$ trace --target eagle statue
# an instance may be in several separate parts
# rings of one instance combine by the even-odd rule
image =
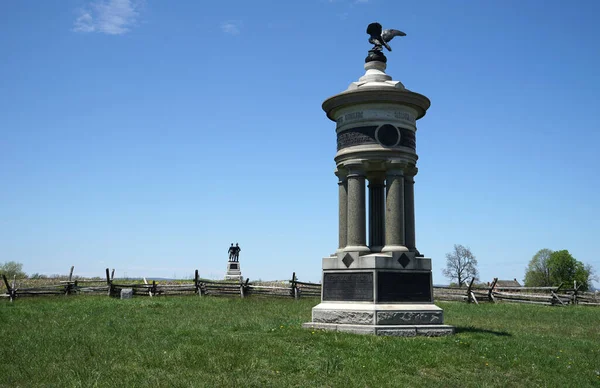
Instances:
[[[384,46],[388,51],[392,51],[392,50],[388,43],[396,36],[407,36],[404,32],[394,29],[387,29],[383,30],[381,24],[377,23],[372,23],[368,25],[366,33],[370,35],[369,42],[374,45],[372,51],[381,51]]]

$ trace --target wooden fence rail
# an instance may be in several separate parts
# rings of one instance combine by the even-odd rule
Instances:
[[[434,299],[443,301],[458,300],[473,303],[489,302],[493,303],[502,302],[536,304],[562,306],[579,304],[600,306],[600,294],[589,292],[583,292],[579,290],[580,287],[570,289],[564,288],[562,284],[558,286],[550,287],[500,287],[496,285],[498,279],[496,277],[493,282],[487,287],[473,287],[473,281],[466,287],[458,287],[434,286]]]
[[[35,287],[23,288],[17,287],[16,278],[11,282],[2,274],[2,279],[7,291],[0,295],[12,302],[18,297],[27,297],[45,295],[102,294],[119,297],[122,289],[131,289],[135,296],[155,296],[193,294],[200,296],[276,297],[291,298],[311,297],[316,298],[321,297],[321,284],[298,281],[295,272],[287,283],[278,283],[266,285],[262,283],[254,284],[247,280],[238,282],[201,279],[197,269],[192,283],[165,284],[157,283],[154,279],[151,284],[143,277],[143,283],[127,281],[120,283],[114,279],[114,270],[106,269],[105,280],[73,279],[73,268],[72,266],[67,280],[61,280],[56,284],[42,285]],[[443,301],[459,301],[476,304],[483,303],[522,303],[558,306],[575,305],[600,306],[600,293],[580,292],[579,287],[570,289],[564,288],[560,285],[555,287],[498,287],[496,277],[488,287],[475,286],[473,278],[466,287],[433,286],[434,300]]]
[[[55,284],[48,284],[31,287],[17,287],[15,278],[12,283],[2,274],[2,279],[6,288],[6,293],[0,295],[7,298],[12,302],[18,297],[45,295],[103,294],[113,297],[119,297],[123,289],[131,289],[134,296],[150,296],[194,294],[198,296],[282,297],[287,298],[312,297],[320,297],[321,284],[303,282],[299,282],[294,272],[290,281],[274,285],[256,284],[250,283],[249,279],[238,282],[201,279],[197,269],[192,282],[188,283],[167,284],[157,283],[154,279],[151,284],[145,277],[142,282],[114,280],[114,270],[106,269],[105,274],[105,280],[73,279],[74,266],[70,268],[68,280],[60,280]]]

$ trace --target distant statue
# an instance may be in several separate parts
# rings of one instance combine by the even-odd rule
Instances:
[[[239,260],[239,254],[241,250],[237,242],[236,245],[234,248],[235,252],[234,253],[234,261],[238,262]]]
[[[231,243],[231,245],[228,250],[229,258],[229,262],[234,261],[236,250],[233,243]]]

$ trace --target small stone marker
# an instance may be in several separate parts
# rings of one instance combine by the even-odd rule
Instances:
[[[120,299],[129,299],[133,298],[133,289],[129,288],[125,288],[127,289],[121,289],[120,295]]]

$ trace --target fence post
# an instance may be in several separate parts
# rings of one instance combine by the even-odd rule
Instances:
[[[471,291],[473,283],[474,283],[475,279],[473,276],[467,290],[467,299],[468,303],[475,302],[478,306],[478,302],[473,292]]]
[[[153,297],[153,294],[152,289],[149,289],[148,292],[150,297]],[[143,276],[144,284],[147,285],[149,284],[146,278],[144,277]],[[153,288],[155,284],[155,281],[153,281]]]
[[[575,288],[573,293],[572,302],[574,305],[578,304],[578,294],[579,290],[582,285],[581,283],[580,285]]]
[[[111,280],[109,268],[106,268],[106,278],[108,289],[108,294],[106,294],[110,297],[112,294],[113,289],[112,278]],[[114,274],[114,268],[113,270],[113,276]]]
[[[551,293],[553,297],[552,301],[554,302],[554,300],[558,301],[560,304],[564,306],[565,305],[562,301],[554,291],[551,291]],[[553,302],[552,304],[554,304]]]
[[[199,284],[199,273],[197,269],[195,270],[194,283],[195,293],[199,295],[197,296],[202,296]]]
[[[249,280],[249,278],[246,279],[246,283],[244,285],[243,279],[244,278],[240,279],[240,292],[241,298],[244,298],[247,290],[246,290],[248,286]]]
[[[299,297],[298,287],[296,282],[297,280],[297,279],[294,271],[293,274],[291,282],[292,292],[292,297],[293,295],[294,299],[298,299]]]
[[[74,266],[71,266],[67,282],[65,285],[65,296],[68,295],[70,295],[73,288],[72,279],[74,268]]]
[[[493,294],[493,290],[498,280],[498,278],[494,278],[492,283],[488,291],[488,300],[491,302],[495,303],[495,300]]]
[[[552,298],[551,299],[551,305],[555,305],[557,301],[561,303],[562,304],[555,294],[555,292],[558,292],[562,287],[564,283],[565,282],[561,282],[556,289],[557,290],[550,290]]]
[[[8,281],[5,275],[3,273],[2,276],[4,282],[7,289],[7,294],[8,292],[10,302],[14,302],[13,301],[16,297],[16,290],[10,286]]]

